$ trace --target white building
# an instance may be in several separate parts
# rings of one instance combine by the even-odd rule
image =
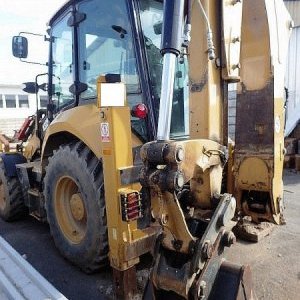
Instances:
[[[4,134],[10,137],[14,135],[14,130],[19,130],[23,123],[25,118],[29,116],[34,115],[37,109],[36,98],[36,94],[27,94],[22,90],[23,86],[21,85],[16,85],[0,84],[0,133]],[[45,108],[47,104],[47,96],[45,93],[38,96],[38,108]]]
[[[285,1],[286,6],[294,22],[294,27],[291,36],[289,46],[288,59],[286,75],[286,86],[288,93],[286,123],[286,130],[285,134],[286,136],[290,134],[300,120],[300,77],[299,73],[300,67],[300,0],[295,0],[293,1]]]

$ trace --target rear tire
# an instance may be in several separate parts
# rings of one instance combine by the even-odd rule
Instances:
[[[81,142],[74,142],[60,147],[49,160],[44,181],[44,187],[45,203],[48,221],[55,244],[62,254],[66,258],[86,272],[91,273],[96,271],[107,264],[108,248],[108,243],[104,191],[102,169],[102,164],[86,146]]]
[[[11,177],[7,176],[5,170],[3,162],[1,162],[0,165],[0,216],[3,220],[7,221],[11,221],[19,219],[23,217],[27,213],[27,209],[24,203],[22,191],[20,183],[17,177]]]

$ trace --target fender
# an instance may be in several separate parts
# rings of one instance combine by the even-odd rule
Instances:
[[[17,176],[16,165],[19,164],[26,163],[27,161],[25,157],[22,154],[18,153],[1,153],[0,156],[0,162],[3,162],[5,172],[8,177],[13,177]]]
[[[94,154],[99,160],[102,156],[102,151],[100,143],[101,134],[100,131],[100,111],[94,103],[75,107],[59,113],[51,123],[47,129],[43,143],[42,150],[42,162],[47,156],[51,155],[53,150],[59,147],[60,144],[68,142],[74,139],[82,141]],[[141,145],[141,141],[132,133],[132,148]]]

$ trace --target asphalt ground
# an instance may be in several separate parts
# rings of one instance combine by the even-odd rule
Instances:
[[[108,268],[99,273],[89,275],[85,274],[62,257],[56,248],[50,234],[48,225],[40,222],[30,217],[23,220],[11,223],[6,223],[0,220],[0,235],[7,241],[39,272],[64,295],[69,299],[80,300],[107,299],[106,293],[112,282],[110,269]]]
[[[249,264],[252,269],[253,281],[256,294],[259,300],[296,300],[300,299],[300,172],[296,172],[289,170],[284,174],[284,202],[285,206],[284,215],[286,221],[286,225],[276,226],[272,232],[258,243],[248,243],[240,241],[235,245],[228,252],[227,258],[234,262],[242,264]]]
[[[227,253],[227,258],[233,262],[251,265],[253,276],[254,288],[258,299],[282,300],[291,299],[300,299],[300,173],[287,171],[284,178],[285,186],[285,217],[288,224],[281,226],[276,226],[271,234],[258,243],[247,243],[239,240]],[[63,258],[56,248],[50,234],[48,225],[39,222],[31,217],[12,223],[7,223],[0,220],[0,235],[12,245],[38,271],[51,283],[70,300],[77,300],[112,299],[113,292],[112,285],[112,276],[110,268],[107,268],[100,273],[89,275],[83,273]]]

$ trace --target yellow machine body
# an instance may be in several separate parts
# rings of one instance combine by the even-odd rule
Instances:
[[[227,118],[224,113],[224,99],[228,82],[237,82],[240,78],[240,38],[242,14],[242,3],[238,1],[216,1],[202,0],[201,2],[209,20],[212,31],[217,60],[213,61],[208,60],[207,53],[207,43],[206,39],[207,31],[207,25],[204,18],[201,14],[201,10],[198,1],[193,1],[192,10],[192,25],[191,42],[189,47],[190,105],[190,137],[210,139],[221,143],[227,145],[227,137],[224,137],[226,129],[224,125]],[[220,65],[222,59],[224,65]]]
[[[212,195],[220,193],[222,177],[222,168],[219,156],[209,155],[202,150],[221,151],[218,143],[227,144],[227,135],[223,125],[226,120],[224,102],[226,95],[227,83],[238,82],[238,104],[236,132],[237,140],[234,149],[229,149],[230,157],[227,178],[228,191],[233,192],[237,200],[238,210],[242,210],[244,214],[252,216],[254,220],[265,219],[279,223],[280,203],[282,196],[283,126],[283,114],[282,77],[285,49],[279,48],[277,55],[272,49],[277,49],[274,41],[278,41],[279,20],[274,21],[274,9],[279,2],[273,7],[264,1],[257,2],[254,6],[250,0],[241,1],[213,1],[203,0],[201,2],[210,22],[215,46],[216,60],[212,61],[208,60],[206,39],[207,25],[197,1],[192,2],[192,34],[189,49],[190,103],[190,138],[199,140],[178,143],[189,153],[189,158],[181,166],[187,181],[191,180],[191,188],[196,201],[195,206],[201,209],[210,209]],[[64,142],[75,139],[83,142],[103,163],[111,266],[118,270],[128,270],[138,262],[140,253],[148,251],[145,240],[152,239],[157,233],[157,229],[139,230],[135,220],[129,223],[121,219],[121,198],[131,193],[139,193],[140,185],[135,182],[123,184],[121,178],[122,169],[131,170],[133,166],[132,148],[141,145],[140,139],[131,133],[129,111],[128,107],[102,107],[101,102],[101,82],[98,82],[98,103],[79,106],[60,112],[47,129],[42,148],[42,161],[45,166],[47,159],[58,146]],[[176,221],[169,221],[170,230],[184,240],[181,252],[186,253],[193,238],[188,232],[184,217],[178,203],[170,201],[173,195],[169,193],[151,195],[151,206],[153,215],[160,219],[172,215]],[[271,126],[274,137],[267,145],[263,143],[256,145],[251,144],[249,126],[253,125],[252,131],[257,135],[253,139],[265,138],[269,130],[266,124],[252,121],[243,123],[243,116],[239,110],[248,114],[248,106],[243,102],[253,90],[264,105],[274,104],[274,112],[267,117],[273,119]],[[243,201],[244,191],[258,191],[270,194],[270,201],[265,214],[253,213]],[[109,140],[101,139],[102,126],[109,128]],[[267,95],[269,102],[264,102],[262,95],[266,88],[274,93]],[[172,234],[164,241],[166,248],[172,248]],[[145,250],[136,250],[135,255],[128,256],[132,248],[139,249],[143,246]],[[278,25],[275,30],[270,27],[274,22]],[[274,84],[274,80],[279,81],[281,86]],[[277,133],[274,126],[280,125]],[[288,17],[285,21],[288,27]],[[161,201],[167,201],[164,206]],[[262,109],[257,105],[256,110]]]
[[[282,18],[276,18],[278,11],[283,11],[282,2],[265,0],[221,1],[202,0],[201,4],[209,22],[207,22],[199,3],[194,0],[191,9],[191,42],[188,48],[189,72],[189,136],[179,140],[155,141],[144,144],[131,130],[130,109],[127,105],[124,83],[108,83],[100,76],[97,83],[97,102],[81,105],[58,112],[46,130],[42,145],[40,162],[32,162],[42,166],[36,177],[40,180],[34,187],[38,193],[38,201],[44,201],[41,191],[42,180],[46,179],[50,187],[49,165],[55,166],[55,153],[60,151],[86,160],[79,166],[86,166],[87,173],[97,173],[98,162],[102,167],[105,200],[103,208],[107,221],[108,253],[110,264],[113,268],[118,295],[130,299],[135,293],[135,267],[144,253],[151,252],[154,256],[154,265],[150,276],[154,289],[174,292],[186,299],[207,298],[213,289],[213,282],[217,281],[218,270],[226,267],[220,257],[221,253],[235,241],[232,229],[236,222],[232,222],[236,208],[256,221],[265,220],[280,223],[283,187],[282,183],[284,110],[283,83],[285,48],[280,46],[279,39],[288,35],[290,20],[287,14]],[[223,169],[227,159],[226,150],[223,146],[228,144],[227,127],[226,93],[227,83],[238,82],[236,137],[235,146],[230,145],[227,181],[227,188],[237,199],[226,193],[221,194],[221,187],[224,174]],[[216,58],[209,61],[207,53],[207,27],[212,29]],[[34,135],[25,150],[25,156],[31,158],[38,148],[39,139]],[[76,178],[73,174],[74,189],[68,189],[70,198],[81,193]],[[146,206],[148,210],[148,224],[142,226],[139,221],[143,216]],[[242,295],[246,297],[245,281],[240,280],[237,289],[241,285]],[[86,18],[79,14],[69,22],[82,22]],[[119,25],[114,29],[123,40],[125,34]],[[104,104],[103,89],[109,92],[105,95],[115,95]],[[22,171],[32,170],[32,166],[25,166]],[[114,104],[114,96],[121,100]],[[96,168],[90,171],[88,163]],[[94,176],[95,181],[100,182],[100,177]],[[253,207],[252,198],[258,198]],[[121,90],[120,94],[115,94],[113,90]],[[203,282],[208,282],[207,287],[203,287]]]
[[[43,142],[42,153],[43,158],[51,155],[53,150],[57,148],[61,144],[70,140],[76,139],[80,140],[91,149],[97,158],[102,158],[102,151],[99,145],[100,128],[99,109],[96,103],[75,107],[61,112],[52,122],[47,129],[45,137]],[[132,146],[134,147],[141,144],[140,140],[132,133]]]
[[[190,80],[190,138],[197,138],[211,139],[218,142],[222,142],[222,87],[221,83],[220,70],[213,62],[208,60],[207,55],[207,46],[206,35],[207,27],[205,20],[202,16],[198,2],[194,0],[192,8],[192,24],[191,41],[189,49],[189,64],[190,68],[189,72]],[[216,17],[219,4],[215,1],[203,0],[203,6],[211,22],[211,26],[214,33],[214,41],[220,40],[220,32],[217,27],[219,25]],[[221,50],[217,47],[216,51],[219,55]]]

